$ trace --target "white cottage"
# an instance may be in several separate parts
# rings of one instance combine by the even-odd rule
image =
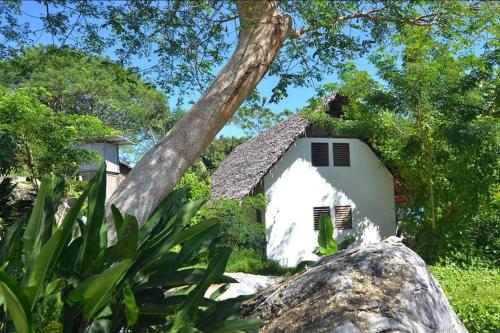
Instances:
[[[103,160],[106,164],[106,198],[109,198],[116,189],[121,181],[125,178],[131,169],[131,167],[124,163],[120,162],[119,157],[119,147],[125,145],[130,145],[134,143],[120,136],[106,136],[93,139],[94,140],[80,144],[80,148],[90,151],[96,152],[101,157],[101,161],[97,162],[79,164],[79,175],[84,180],[88,180],[92,178],[101,165]]]
[[[304,260],[315,260],[319,258],[312,253],[316,247],[320,213],[329,214],[334,222],[334,237],[339,243],[348,235],[355,235],[357,244],[377,242],[396,233],[394,178],[390,171],[383,165],[373,150],[364,142],[356,138],[346,138],[336,137],[324,130],[315,128],[298,114],[237,147],[216,171],[212,177],[212,196],[240,199],[249,194],[263,193],[268,201],[263,219],[257,211],[257,220],[262,220],[266,227],[267,257],[291,268]],[[334,116],[342,114],[337,105],[330,113]]]

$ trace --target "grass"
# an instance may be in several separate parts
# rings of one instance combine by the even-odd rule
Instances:
[[[500,269],[462,269],[451,266],[431,266],[430,270],[439,282],[453,308],[462,322],[471,333],[476,332],[500,332]]]
[[[267,259],[264,251],[260,250],[238,248],[231,253],[226,270],[228,272],[239,272],[262,275],[281,276],[292,275],[297,271],[293,268],[287,268],[280,265],[277,262]]]

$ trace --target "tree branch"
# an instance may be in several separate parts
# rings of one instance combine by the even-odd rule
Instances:
[[[374,21],[379,22],[401,23],[419,26],[431,26],[439,23],[442,13],[435,13],[424,15],[417,16],[413,18],[409,19],[403,19],[381,16],[373,15],[380,12],[384,9],[383,8],[365,12],[358,12],[343,16],[338,17],[335,21],[336,24],[340,24],[341,22],[350,20],[355,19],[362,19]],[[288,38],[295,39],[301,37],[309,31],[304,27],[296,30],[292,30]]]
[[[373,15],[383,10],[381,9],[377,9],[367,12],[359,12],[349,15],[341,16],[336,19],[336,23],[338,24],[343,21],[360,18],[374,21],[378,22],[382,22],[403,23],[420,26],[428,26],[433,25],[439,23],[438,17],[439,17],[441,13],[433,13],[431,14],[418,16],[410,19],[403,19],[381,16]]]

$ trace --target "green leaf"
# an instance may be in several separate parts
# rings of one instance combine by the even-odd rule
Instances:
[[[42,298],[43,297],[44,298],[56,293],[64,288],[67,284],[65,279],[61,278],[58,278],[54,280],[47,284],[46,288],[44,290]]]
[[[113,220],[116,232],[118,233],[121,228],[121,227],[123,224],[123,217],[120,212],[116,207],[117,206],[113,205],[111,207],[112,217],[113,215]]]
[[[126,214],[122,222],[122,226],[117,231],[117,243],[110,247],[106,251],[106,262],[110,263],[127,259],[135,259],[137,255],[137,246],[139,231],[139,227],[137,221],[133,216]]]
[[[64,194],[65,182],[64,177],[57,177],[53,190],[49,197],[46,201],[45,205],[46,217],[46,221],[44,227],[42,238],[43,244],[48,241],[52,234],[52,230],[56,225],[56,215],[59,204]]]
[[[11,259],[16,248],[22,248],[22,237],[23,227],[29,219],[29,215],[26,215],[16,221],[14,225],[9,228],[6,235],[0,240],[0,262],[2,265]]]
[[[322,214],[320,217],[319,224],[318,243],[320,247],[325,248],[333,249],[334,247],[336,250],[336,244],[333,238],[333,225],[330,217],[326,214]]]
[[[114,291],[114,288],[121,279],[131,264],[131,260],[125,260],[107,269],[100,274],[90,277],[69,294],[71,301],[76,302],[82,300],[83,302],[83,314],[86,320],[92,320],[96,314],[98,314],[101,309],[108,304]]]
[[[4,272],[0,271],[0,293],[5,304],[9,316],[13,322],[17,333],[30,333],[34,332],[33,327],[32,316],[28,298],[22,289],[17,284],[14,279]]]
[[[42,248],[34,263],[27,282],[27,287],[28,295],[32,310],[35,307],[38,299],[43,293],[46,282],[52,272],[52,268],[56,262],[58,253],[57,250],[60,244],[62,235],[62,231],[60,230],[56,232]]]
[[[97,257],[101,250],[100,246],[96,246],[100,243],[100,233],[104,218],[105,212],[106,179],[106,171],[105,164],[103,163],[92,180],[89,182],[88,209],[89,213],[86,225],[86,232],[83,238],[82,253],[78,266],[81,273],[84,273],[89,267],[92,260]]]
[[[179,235],[176,240],[176,244],[178,244],[186,241],[209,228],[210,228],[218,224],[219,224],[219,220],[216,218],[212,218],[204,221],[200,223],[198,223],[192,226],[187,229],[182,231]]]
[[[197,312],[198,312],[206,291],[212,283],[222,275],[225,269],[230,253],[230,249],[225,248],[220,250],[214,260],[210,261],[203,278],[196,287],[189,295],[181,311],[176,314],[174,321],[172,330],[175,332],[180,330],[184,327],[189,327]]]
[[[124,303],[126,312],[127,324],[129,327],[134,326],[137,322],[138,317],[139,313],[139,309],[136,303],[136,301],[133,293],[130,287],[126,286],[123,290]]]
[[[160,230],[164,229],[164,223],[169,220],[173,216],[173,212],[182,205],[182,200],[186,197],[188,190],[187,188],[182,188],[173,191],[162,201],[151,215],[146,222],[141,228],[139,238],[142,245],[146,240],[155,236]]]
[[[229,289],[230,285],[231,284],[228,283],[224,284],[219,287],[214,291],[210,294],[210,299],[216,300],[219,297],[225,292]]]
[[[160,287],[169,288],[181,286],[197,284],[203,280],[206,274],[206,269],[200,268],[186,268],[188,269],[176,270],[165,270],[156,272],[150,275],[149,276],[148,281],[138,287],[138,289],[147,289],[155,287]],[[236,283],[236,280],[228,276],[222,275],[214,279],[213,283]]]
[[[177,256],[175,264],[175,268],[179,267],[197,257],[204,251],[208,248],[213,241],[219,234],[220,230],[220,226],[218,223],[214,225],[210,222],[201,222],[195,225],[196,226],[201,225],[203,230],[199,231],[200,228],[192,229],[194,226],[188,229],[190,234],[197,230],[198,234],[192,236],[183,243],[180,251]],[[184,237],[189,234],[183,234]]]
[[[31,214],[23,236],[24,248],[24,252],[26,259],[26,268],[29,270],[34,257],[37,255],[42,245],[42,238],[47,216],[46,213],[46,202],[51,193],[52,187],[52,180],[48,177],[43,178],[38,194],[36,202]]]
[[[189,202],[182,206],[176,214],[169,220],[161,231],[144,245],[146,249],[151,248],[164,243],[166,239],[170,237],[171,227],[175,228],[179,227],[183,228],[187,223],[196,213],[204,203],[206,200],[199,200],[195,201]],[[188,235],[181,237],[180,236],[175,239],[172,246],[182,242],[187,239],[196,233],[191,232],[190,235]],[[198,229],[203,229],[203,226],[193,229],[194,230]],[[190,228],[196,227],[196,225]]]
[[[72,254],[76,254],[72,257],[68,258],[69,253],[65,251],[64,254],[64,259],[68,259],[68,261],[64,260],[66,268],[72,269],[76,264],[77,257],[76,255],[79,251],[81,244],[83,244],[83,236],[76,239],[82,239],[78,243],[72,242],[70,249],[66,248],[67,244],[70,242],[75,223],[77,221],[78,215],[84,204],[88,194],[88,186],[76,201],[71,207],[61,223],[61,229],[62,233],[60,245],[58,249],[58,255],[62,255],[63,249],[70,250]]]

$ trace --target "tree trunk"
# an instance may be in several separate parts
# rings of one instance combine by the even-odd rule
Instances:
[[[237,48],[232,56],[214,80],[208,89],[197,102],[169,132],[152,148],[144,155],[109,200],[109,205],[114,204],[120,211],[135,215],[141,225],[159,203],[174,187],[188,167],[200,156],[223,126],[227,123],[238,108],[254,89],[266,73],[282,47],[284,40],[292,34],[290,18],[278,12],[276,1],[248,1],[242,0],[237,2],[240,25],[240,30]]]

